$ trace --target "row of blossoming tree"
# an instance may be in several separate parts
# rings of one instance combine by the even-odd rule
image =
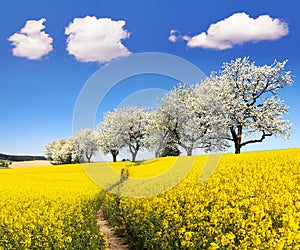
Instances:
[[[275,61],[272,65],[256,66],[254,62],[250,62],[249,57],[244,57],[225,63],[219,72],[214,72],[203,82],[193,85],[180,84],[166,94],[159,102],[158,108],[154,110],[136,107],[118,108],[111,112],[106,113],[102,122],[97,126],[96,130],[86,129],[78,132],[71,138],[54,141],[46,145],[45,153],[48,158],[57,163],[65,163],[75,159],[80,162],[86,158],[89,162],[94,153],[100,149],[103,154],[111,154],[114,162],[121,149],[127,148],[132,157],[132,161],[136,160],[137,153],[141,150],[146,149],[154,151],[156,156],[160,156],[166,147],[178,147],[185,150],[187,155],[192,155],[193,150],[198,149],[205,151],[221,151],[226,149],[233,143],[236,155],[241,152],[241,148],[249,144],[261,142],[272,135],[288,139],[290,134],[291,122],[283,117],[288,111],[288,107],[279,97],[279,91],[292,83],[291,72],[285,70],[286,61],[282,62]]]

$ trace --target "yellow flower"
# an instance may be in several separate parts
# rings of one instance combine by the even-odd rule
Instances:
[[[65,238],[65,242],[69,242],[68,243],[72,242],[72,238],[73,237],[69,236]]]

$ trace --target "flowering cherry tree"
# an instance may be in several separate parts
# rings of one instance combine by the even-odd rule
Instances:
[[[90,161],[92,156],[99,150],[99,146],[97,140],[95,131],[91,129],[87,128],[88,129],[81,130],[76,132],[74,136],[72,137],[73,145],[73,152],[74,158],[78,160],[80,163],[85,157],[89,163]]]
[[[60,139],[51,142],[45,146],[45,152],[44,152],[47,159],[49,160],[54,164],[70,164],[72,161],[72,155],[74,147],[73,148],[73,143],[71,139]]]
[[[199,148],[201,148],[206,152],[217,152],[226,150],[230,146],[224,138],[226,134],[227,130],[223,123],[223,113],[221,112],[222,108],[216,94],[216,92],[210,80],[206,79],[205,81],[197,84],[193,86],[192,90],[187,97],[185,101],[188,112],[194,117],[195,126],[198,128],[200,136],[199,139]]]
[[[174,138],[172,138],[171,133],[168,132],[168,130],[167,126],[164,126],[163,122],[164,118],[162,113],[158,110],[157,110],[153,112],[152,112],[149,118],[150,118],[147,126],[146,127],[146,140],[145,142],[146,148],[154,152],[155,156],[156,157],[160,157],[163,153],[164,149],[167,147],[172,147],[175,151],[177,148],[177,144]]]
[[[146,109],[142,108],[134,107],[127,107],[125,108],[120,108],[116,109],[112,112],[107,113],[104,118],[104,122],[99,124],[98,129],[98,141],[103,152],[106,153],[110,152],[113,155],[118,154],[120,149],[127,147],[132,156],[132,161],[136,160],[137,153],[145,147],[146,127],[148,123],[149,117],[149,113]]]
[[[98,144],[102,153],[106,155],[107,154],[111,154],[113,158],[113,162],[116,162],[117,158],[118,155],[121,149],[125,146],[119,135],[116,132],[117,127],[115,123],[116,119],[116,114],[113,112],[109,112],[105,114],[104,119],[101,123],[98,124],[96,131]]]
[[[134,107],[127,107],[125,108],[119,108],[114,111],[117,119],[116,123],[118,127],[116,131],[118,131],[118,134],[122,143],[127,146],[128,150],[132,157],[132,162],[136,161],[137,153],[141,150],[145,149],[146,145],[145,146],[147,132],[146,131],[147,124],[149,123],[150,112],[144,108]]]
[[[213,141],[213,136],[214,128],[212,124],[213,119],[208,112],[211,108],[211,104],[208,99],[204,100],[203,98],[195,95],[193,86],[188,87],[182,84],[180,84],[169,92],[162,98],[158,108],[155,121],[152,124],[152,131],[149,132],[150,136],[154,137],[156,144],[163,148],[164,143],[172,142],[186,150],[187,155],[192,155],[193,150],[199,148],[203,149],[205,151],[209,151],[213,149],[213,146],[220,145],[219,141]],[[194,108],[197,103],[197,109]]]
[[[282,62],[275,61],[272,65],[256,66],[254,62],[250,62],[249,57],[239,58],[228,63],[224,63],[221,71],[217,73],[212,73],[210,79],[218,96],[218,101],[220,102],[224,119],[223,122],[228,129],[228,133],[226,139],[234,143],[236,154],[240,153],[241,148],[249,144],[261,142],[268,137],[273,136],[279,136],[288,139],[290,134],[289,131],[291,124],[289,120],[285,120],[283,116],[287,113],[288,107],[279,97],[279,90],[284,88],[292,84],[291,73],[285,70],[286,61]]]

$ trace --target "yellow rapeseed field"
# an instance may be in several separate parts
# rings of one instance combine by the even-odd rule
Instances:
[[[162,186],[167,187],[166,183],[177,184],[172,180],[179,179],[189,170],[187,176],[175,186],[161,194],[144,198],[130,198],[120,195],[115,192],[107,193],[104,204],[104,212],[116,229],[122,230],[134,249],[300,249],[300,148],[276,151],[245,153],[238,155],[226,154],[221,157],[218,167],[208,179],[200,178],[207,156],[191,157],[169,157],[152,160],[141,163],[120,162],[108,164],[115,170],[128,169],[129,179],[117,185],[121,195],[123,188],[136,188],[139,193],[142,186],[126,185],[133,178],[150,180],[156,176],[160,176],[152,187],[147,184],[143,194],[155,194]],[[0,249],[104,249],[104,238],[96,223],[96,213],[99,208],[99,193],[103,190],[90,179],[97,181],[102,175],[105,163],[94,163],[82,165],[73,165],[0,170]],[[182,172],[178,171],[188,163],[194,163],[193,167]],[[84,170],[90,170],[89,174],[98,173],[92,179],[88,177]],[[120,180],[118,176],[114,179],[107,179],[107,183]],[[176,163],[178,168],[172,171],[170,170]]]
[[[121,173],[121,169],[124,168],[130,170],[129,176],[137,178],[145,178],[157,176],[165,171],[170,167],[171,167],[177,158],[178,157],[165,157],[167,158],[154,159],[148,160],[141,163],[137,162],[138,163],[126,162],[116,162],[114,163],[110,162],[109,164],[111,167]]]
[[[129,198],[118,196],[114,194],[107,195],[105,203],[105,213],[116,228],[125,229],[125,234],[133,246],[137,249],[300,249],[300,149],[289,149],[276,151],[245,153],[238,155],[226,154],[222,156],[218,167],[210,178],[204,182],[198,182],[204,164],[207,158],[205,156],[197,157],[194,166],[187,177],[174,188],[157,196],[145,198]],[[151,176],[160,171],[159,163],[164,164],[163,169],[174,162],[174,157],[152,161],[153,167],[140,165],[131,168],[128,164],[129,174],[140,177],[143,172],[146,177]]]
[[[0,170],[0,249],[15,249],[13,250],[37,249],[104,249],[104,238],[97,225],[96,220],[96,214],[99,207],[99,199],[97,198],[100,190],[85,174],[80,165],[67,165],[65,166],[39,167],[23,169],[16,169]]]

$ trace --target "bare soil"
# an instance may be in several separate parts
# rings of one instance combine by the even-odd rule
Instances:
[[[97,219],[100,226],[100,229],[102,233],[103,233],[107,240],[106,241],[106,245],[107,249],[112,250],[128,250],[130,249],[124,238],[117,236],[115,232],[108,222],[104,217],[103,212],[103,208],[101,207],[98,213],[98,217]]]
[[[26,161],[16,162],[12,162],[12,164],[8,166],[11,168],[26,168],[30,167],[47,166],[51,166],[51,163],[49,161],[45,160],[36,160],[32,161]]]

